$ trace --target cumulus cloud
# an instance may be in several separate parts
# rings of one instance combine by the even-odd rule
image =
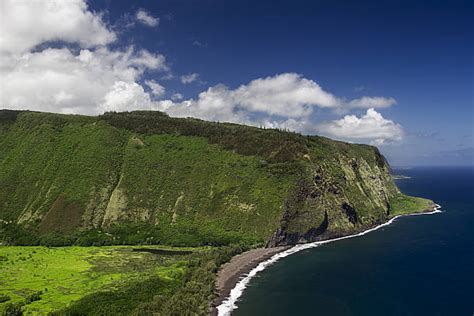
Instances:
[[[136,14],[136,19],[141,23],[145,25],[150,27],[154,27],[158,26],[159,22],[159,18],[156,18],[146,11],[142,9],[139,9]]]
[[[15,109],[25,109],[69,113],[98,114],[107,109],[112,110],[115,103],[119,109],[150,106],[149,102],[143,102],[143,88],[137,83],[146,71],[169,71],[164,55],[130,47],[112,50],[105,45],[115,39],[115,34],[106,27],[99,14],[88,12],[85,1],[72,1],[8,1],[2,2],[2,25],[7,26],[0,28],[1,49],[0,68],[0,101],[2,106]],[[34,49],[38,45],[52,40],[78,44],[82,48],[77,51],[67,48],[46,48],[42,50]],[[123,96],[135,95],[139,101],[135,102],[129,97],[123,100],[129,100],[128,108],[113,95],[119,94]],[[14,21],[12,16],[18,14]],[[157,93],[158,86],[154,86]]]
[[[369,142],[375,145],[380,145],[389,142],[398,141],[402,139],[403,135],[403,130],[401,126],[390,120],[386,119],[374,109],[372,108],[367,110],[366,114],[360,117],[353,115],[347,115],[341,119],[327,122],[321,124],[315,129],[318,131],[328,136],[347,141]]]
[[[138,55],[133,58],[134,59],[133,64],[147,68],[155,70],[169,71],[169,67],[166,64],[165,56],[164,56],[160,54],[154,54],[146,50],[142,49],[143,50],[140,50]],[[132,47],[128,47],[129,51],[133,52],[133,46],[130,46]]]
[[[153,80],[147,80],[146,79],[145,84],[150,88],[153,95],[158,97],[163,95],[165,92],[166,91],[164,86],[160,85],[160,84]]]
[[[105,95],[111,91],[116,91],[116,82],[136,83],[146,70],[162,70],[167,69],[164,56],[141,50],[137,52],[131,47],[123,51],[111,51],[104,47],[94,50],[83,49],[76,55],[67,48],[57,49],[49,48],[40,52],[28,53],[3,59],[1,63],[1,87],[0,100],[1,104],[16,109],[27,109],[69,113],[98,114],[103,110],[102,103]],[[105,107],[110,110],[113,102],[109,100]],[[120,108],[124,107],[120,104]]]
[[[149,94],[145,92],[142,86],[134,82],[117,81],[113,85],[108,93],[104,97],[103,102],[101,102],[101,108],[102,112],[109,111],[128,111],[139,108],[151,108],[151,102]]]
[[[286,73],[275,76],[257,79],[250,82],[249,84],[241,86],[231,94],[235,103],[251,111],[256,111],[265,112],[274,115],[279,115],[291,117],[298,117],[305,116],[311,113],[313,106],[324,107],[333,107],[337,106],[339,102],[337,98],[331,94],[325,91],[315,82],[302,77],[303,76],[293,73]]]
[[[197,99],[192,99],[177,103],[171,102],[164,102],[157,104],[157,108],[164,110],[172,115],[181,116],[192,116],[204,119],[245,123],[250,121],[249,117],[256,113],[268,116],[279,116],[289,118],[303,118],[311,114],[314,106],[323,107],[336,107],[339,103],[337,98],[324,90],[312,80],[305,79],[300,75],[292,73],[286,73],[269,77],[256,79],[233,90],[222,84],[211,87],[198,95]]]
[[[0,2],[0,23],[1,27],[0,36],[0,52],[19,53],[26,52],[38,45],[45,42],[58,40],[70,43],[80,43],[81,46],[87,48],[99,45],[105,45],[116,40],[116,34],[108,29],[104,23],[100,14],[94,14],[88,10],[86,2],[82,0],[72,0],[64,1],[60,0],[40,1],[23,1],[5,0]]]
[[[349,107],[354,108],[386,108],[391,106],[397,104],[397,102],[394,98],[390,97],[391,98],[379,97],[369,97],[365,96],[360,98],[352,100],[353,101],[348,102]]]
[[[199,77],[199,74],[195,73],[191,73],[191,74],[184,75],[180,77],[181,82],[184,84],[189,84],[196,81]]]
[[[169,100],[160,101],[155,104],[155,109],[165,111],[173,116],[186,117],[190,116],[198,118],[216,121],[224,121],[245,123],[237,112],[236,107],[231,98],[231,92],[225,85],[217,85],[199,94],[197,99],[191,99],[180,102],[176,102]]]
[[[171,97],[172,100],[174,101],[178,100],[182,100],[183,99],[183,95],[180,93],[174,93]]]

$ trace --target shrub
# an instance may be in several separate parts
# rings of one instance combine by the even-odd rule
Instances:
[[[8,295],[0,293],[0,303],[2,303],[10,300],[11,299]]]
[[[25,300],[25,303],[28,304],[32,303],[32,302],[40,300],[41,298],[42,291],[35,291],[27,296]]]
[[[7,303],[2,312],[2,316],[21,316],[23,315],[22,306],[25,304],[23,303],[18,302],[14,303]]]

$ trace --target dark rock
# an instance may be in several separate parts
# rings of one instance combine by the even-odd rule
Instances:
[[[267,247],[285,246],[290,245],[295,245],[299,243],[311,242],[315,241],[322,240],[321,236],[326,232],[329,225],[328,214],[326,211],[322,223],[318,227],[314,227],[310,229],[304,234],[297,232],[288,233],[280,228],[273,235],[270,239],[266,246]]]
[[[322,180],[322,179],[321,175],[318,174],[314,176],[314,182],[317,183],[321,182]]]
[[[387,211],[386,209],[386,213],[387,217],[389,214],[390,216],[391,206],[388,200],[386,198],[385,204],[386,202],[386,207]]]
[[[358,218],[356,210],[349,204],[345,202],[341,205],[341,209],[343,212],[347,217],[350,222],[354,225],[358,222]]]
[[[351,162],[351,166],[354,172],[357,172],[358,168],[358,164],[356,160],[352,160]]]
[[[327,229],[329,225],[328,216],[327,212],[325,212],[325,215],[322,223],[317,227],[312,228],[306,232],[303,236],[304,239],[308,241],[312,241],[316,238],[315,237],[320,235],[324,233]]]
[[[310,194],[311,198],[315,199],[319,196],[319,192],[315,191],[312,191]]]
[[[328,189],[327,189],[329,193],[335,194],[336,195],[340,194],[340,189],[335,185],[330,186]]]

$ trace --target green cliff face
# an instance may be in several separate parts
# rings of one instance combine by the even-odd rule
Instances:
[[[21,242],[12,231],[16,230],[33,234],[41,240],[42,236],[67,236],[68,243],[85,244],[152,243],[178,245],[218,245],[239,242],[247,243],[290,244],[315,240],[358,231],[386,220],[394,214],[428,209],[430,201],[403,196],[392,181],[387,163],[375,147],[343,143],[319,137],[231,124],[212,123],[193,119],[171,118],[160,112],[109,113],[98,117],[77,116],[30,112],[0,111],[0,237],[5,243],[29,243],[27,236]]]

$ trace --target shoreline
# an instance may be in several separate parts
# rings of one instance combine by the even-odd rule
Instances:
[[[258,273],[279,260],[302,250],[314,248],[324,244],[350,238],[358,237],[392,224],[397,218],[409,216],[426,215],[441,213],[441,206],[434,202],[431,208],[423,211],[407,214],[401,214],[390,218],[385,222],[376,226],[370,227],[363,231],[350,235],[302,244],[269,248],[258,248],[250,250],[235,256],[227,263],[221,266],[217,275],[216,286],[217,296],[212,302],[210,315],[226,316],[231,315],[232,311],[237,308],[236,304],[250,281]]]
[[[221,305],[229,296],[231,292],[243,277],[247,275],[261,263],[267,261],[275,255],[292,247],[290,246],[279,246],[281,247],[265,248],[257,248],[246,251],[235,256],[228,262],[221,266],[217,274],[215,289],[217,293],[217,297],[212,302],[210,315],[214,316],[219,314],[217,307]]]

